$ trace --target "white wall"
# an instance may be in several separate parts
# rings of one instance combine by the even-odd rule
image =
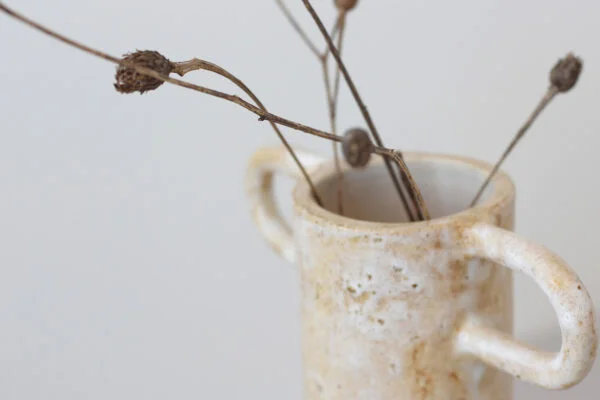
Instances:
[[[169,85],[146,95],[118,95],[112,88],[114,66],[69,48],[0,14],[0,277],[0,399],[210,398],[219,399],[301,399],[297,276],[294,270],[269,251],[249,218],[242,182],[246,162],[255,149],[278,142],[268,126],[237,106]],[[600,302],[600,273],[597,262],[600,186],[598,179],[600,60],[598,19],[600,3],[593,1],[466,1],[406,2],[365,0],[349,19],[346,60],[387,144],[401,149],[449,152],[494,161],[546,89],[548,69],[571,49],[585,60],[584,73],[574,92],[558,97],[504,166],[518,185],[517,232],[553,249],[575,267],[596,301]],[[319,67],[271,1],[11,0],[8,5],[72,37],[116,55],[135,49],[157,49],[175,61],[197,56],[221,64],[240,76],[274,112],[326,130],[328,124]],[[554,348],[560,343],[552,310],[534,284],[518,278],[516,324],[518,337]],[[518,398],[593,399],[600,388],[600,366],[572,393],[551,393],[519,383]],[[342,92],[340,125],[346,128],[363,122],[346,89]],[[294,143],[327,154],[331,144],[290,131]],[[195,82],[233,92],[230,85],[203,72],[188,76]],[[291,6],[317,40],[318,35],[298,0]],[[330,1],[313,1],[328,21],[334,16]],[[288,183],[280,193],[286,202]]]

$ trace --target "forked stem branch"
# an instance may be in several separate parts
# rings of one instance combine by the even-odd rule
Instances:
[[[312,17],[326,41],[330,51],[336,62],[361,112],[377,145],[383,147],[384,145],[365,104],[362,99],[345,65],[341,59],[340,54],[327,31],[322,21],[309,0],[302,0],[306,8]],[[386,166],[398,193],[402,201],[407,214],[411,217],[410,207],[397,177],[388,158],[384,158]],[[419,210],[424,209],[423,205],[418,204],[419,200],[417,195],[412,188],[408,185],[408,192],[416,208],[419,219],[423,220],[424,216]],[[409,184],[413,177],[406,176],[411,174],[408,169],[404,170],[400,169],[404,183]]]
[[[182,76],[193,69],[205,69],[220,74],[233,82],[245,91],[256,103],[258,107],[254,106],[238,97],[207,88],[184,81],[168,77],[149,68],[139,66],[110,55],[75,41],[63,35],[59,34],[20,14],[0,3],[0,10],[35,29],[66,44],[110,62],[130,68],[141,74],[173,84],[226,100],[237,104],[260,116],[261,120],[269,120],[280,139],[293,158],[310,187],[317,202],[322,206],[322,202],[310,177],[294,151],[275,124],[276,119],[279,124],[289,126],[299,130],[311,130],[313,134],[327,136],[327,134],[307,127],[303,128],[291,121],[270,114],[261,102],[247,86],[233,75],[217,65],[197,59],[182,63],[173,63],[174,71]]]
[[[66,44],[85,52],[110,62],[133,70],[140,74],[165,82],[219,98],[236,104],[257,115],[261,121],[267,120],[274,124],[281,125],[335,142],[343,142],[343,137],[301,124],[268,112],[253,93],[251,97],[261,106],[254,105],[236,96],[198,85],[162,74],[150,68],[126,61],[90,47],[61,35],[26,17],[17,13],[0,2],[0,10],[35,29]],[[189,62],[179,63],[174,63],[174,72],[184,74],[195,69],[204,69],[221,74],[237,84],[245,85],[234,76],[215,64],[196,59]],[[408,170],[399,152],[379,146],[373,146],[372,152],[384,156],[385,160],[389,162],[388,158],[396,162],[401,170]],[[410,180],[412,189],[416,192],[422,202],[422,198],[414,181]],[[420,209],[424,215],[428,215],[425,207]],[[245,91],[250,89],[246,87]]]
[[[204,70],[212,72],[224,77],[243,90],[255,103],[259,108],[266,112],[268,111],[263,104],[247,85],[233,74],[221,67],[213,63],[196,58],[189,61],[172,63],[174,72],[183,77],[187,73],[197,70]],[[273,121],[269,120],[271,126],[285,147],[292,157],[308,184],[317,203],[322,206],[322,200],[318,194],[316,188],[304,166],[298,158],[297,155],[289,143],[285,138],[279,128]]]

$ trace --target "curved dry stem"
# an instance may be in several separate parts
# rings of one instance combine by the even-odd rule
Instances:
[[[221,67],[213,63],[196,58],[189,61],[172,63],[174,72],[182,76],[189,72],[197,70],[206,70],[217,74],[226,78],[244,91],[255,103],[258,107],[267,112],[266,108],[263,104],[247,85],[233,74]],[[323,205],[322,200],[318,194],[315,186],[312,180],[291,146],[285,138],[277,125],[272,121],[268,121],[284,146],[290,154],[307,182],[317,203],[321,206]]]
[[[328,33],[320,18],[311,4],[309,0],[302,0],[306,8],[315,22],[327,43],[331,53],[336,61],[341,72],[355,100],[358,105],[365,120],[377,145],[383,147],[383,143],[371,117],[369,112],[344,64],[336,47]],[[405,209],[412,221],[414,219],[406,198],[403,192],[399,181],[393,169],[389,159],[385,157],[385,162],[388,172],[401,199]],[[410,196],[414,204],[418,209],[416,195],[409,187],[408,190]],[[406,182],[411,178],[405,177],[406,174],[410,175],[409,170],[401,170],[402,180]]]
[[[35,29],[40,31],[53,38],[80,50],[115,64],[121,65],[134,70],[138,73],[172,84],[228,101],[242,107],[258,116],[260,121],[267,120],[276,124],[282,125],[312,135],[337,142],[342,142],[343,138],[337,135],[316,129],[290,120],[271,113],[260,108],[242,99],[237,96],[228,94],[188,82],[162,75],[154,70],[124,61],[119,58],[110,55],[75,41],[53,31],[17,13],[0,2],[0,10]],[[375,146],[372,152],[382,155],[390,155],[395,151],[379,146]]]
[[[254,94],[241,81],[225,70],[211,63],[207,63],[200,60],[195,61],[196,66],[202,64],[207,69],[227,77],[239,86],[258,104],[258,108],[236,96],[227,94],[187,82],[162,75],[153,70],[130,63],[70,39],[51,30],[24,16],[17,13],[0,2],[0,10],[34,28],[62,42],[88,53],[111,62],[131,68],[137,72],[172,84],[190,89],[235,103],[258,115],[263,120],[269,120],[278,135],[300,169],[310,187],[317,202],[323,204],[311,179],[295,153],[274,122],[291,127],[319,136],[331,139],[328,133],[309,128],[277,116],[270,114]],[[184,63],[173,63],[177,73],[184,74],[186,69],[191,66]]]
[[[32,20],[8,8],[2,3],[0,3],[0,10],[35,29],[40,31],[49,36],[66,44],[85,52],[115,64],[121,65],[134,70],[139,73],[171,84],[189,89],[234,103],[259,116],[260,121],[268,120],[280,125],[286,126],[293,129],[326,139],[341,142],[342,138],[336,135],[307,126],[276,115],[262,109],[242,99],[237,96],[228,94],[178,79],[169,77],[161,74],[149,68],[143,67],[123,60],[75,41],[55,32]]]
[[[399,151],[384,149],[378,147],[374,149],[375,153],[388,157],[394,161],[395,161],[400,170],[404,172],[407,178],[406,182],[407,186],[411,189],[415,196],[415,201],[417,206],[417,210],[423,221],[424,220],[429,220],[431,217],[427,206],[419,188],[409,171],[408,167],[402,155]]]

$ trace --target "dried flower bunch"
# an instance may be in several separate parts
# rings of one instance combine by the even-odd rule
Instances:
[[[338,12],[330,34],[309,0],[301,0],[325,41],[326,47],[322,52],[310,39],[286,6],[283,0],[275,0],[282,12],[321,65],[327,101],[330,124],[330,133],[270,113],[250,88],[228,70],[207,61],[195,58],[189,61],[173,62],[159,52],[151,50],[135,51],[118,58],[94,49],[61,35],[14,11],[0,2],[0,11],[52,37],[78,49],[113,63],[117,64],[114,87],[120,93],[143,93],[157,89],[165,82],[189,89],[234,103],[257,115],[260,121],[267,121],[293,158],[310,187],[317,202],[323,204],[309,175],[280,130],[280,126],[285,126],[294,130],[317,136],[331,141],[338,181],[337,202],[338,212],[343,214],[343,175],[338,146],[341,145],[342,155],[347,164],[353,168],[365,168],[374,154],[383,156],[388,173],[407,215],[411,221],[430,220],[430,215],[421,193],[410,172],[400,151],[386,148],[370,114],[341,56],[348,14],[357,8],[359,0],[332,0]],[[536,119],[557,94],[567,92],[575,86],[582,71],[582,61],[570,53],[564,58],[559,60],[550,71],[549,87],[532,113],[518,131],[471,202],[472,207],[478,202],[483,192],[502,164]],[[366,128],[353,128],[346,131],[344,135],[337,135],[337,107],[342,76],[365,120]],[[208,71],[224,77],[233,83],[250,98],[251,102],[236,96],[171,77],[172,72],[180,76],[196,70]],[[335,74],[332,81],[329,66],[329,55],[335,60]]]

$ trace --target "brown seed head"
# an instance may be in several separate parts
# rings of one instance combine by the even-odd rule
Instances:
[[[361,168],[367,165],[371,157],[374,147],[368,133],[364,129],[358,128],[354,128],[347,131],[344,135],[342,143],[342,151],[347,163],[354,168]]]
[[[343,11],[349,11],[356,7],[358,0],[335,0],[336,7],[340,10]]]
[[[573,88],[578,80],[579,77],[582,70],[582,61],[571,53],[569,53],[566,57],[558,61],[551,71],[550,74],[550,83],[561,92],[566,92]]]
[[[120,65],[117,67],[114,86],[117,91],[123,93],[131,93],[139,91],[142,94],[147,91],[155,90],[165,82],[158,79],[141,74],[131,68]],[[124,55],[123,60],[144,67],[149,68],[167,77],[173,71],[173,65],[169,60],[156,51],[138,51]]]

